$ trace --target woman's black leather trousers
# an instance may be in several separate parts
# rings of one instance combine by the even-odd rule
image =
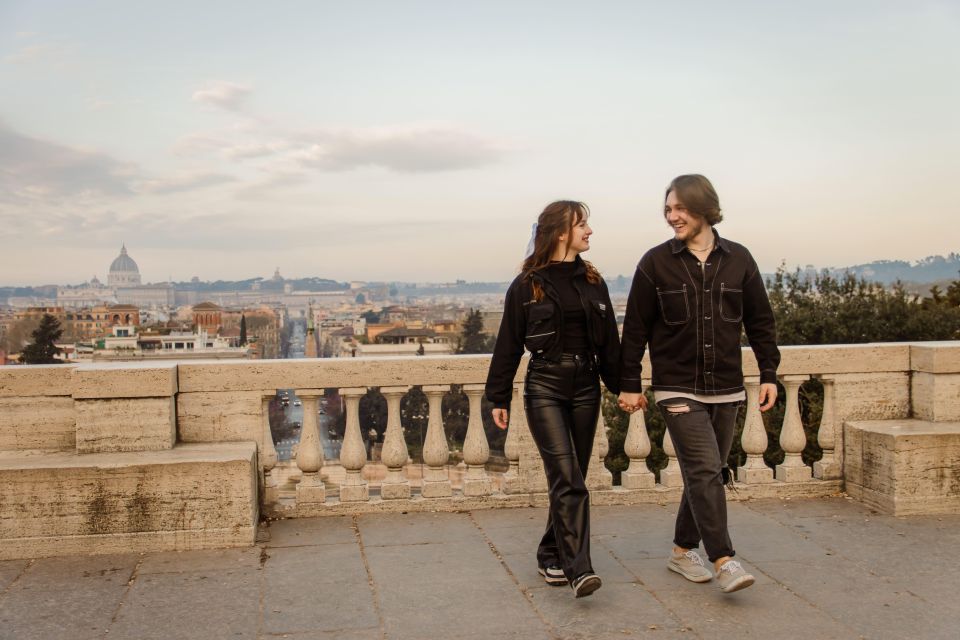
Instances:
[[[547,479],[549,495],[549,512],[547,526],[536,554],[540,567],[559,564],[570,581],[585,572],[592,572],[589,543],[589,495],[585,482],[599,413],[601,394],[597,368],[590,356],[564,354],[559,363],[534,358],[530,363],[525,381],[524,404],[528,424],[543,461]]]

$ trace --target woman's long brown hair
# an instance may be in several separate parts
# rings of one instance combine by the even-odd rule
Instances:
[[[533,274],[549,266],[553,254],[560,242],[560,235],[567,234],[564,251],[568,251],[572,240],[572,229],[590,215],[589,209],[584,202],[562,200],[548,204],[539,216],[535,235],[533,253],[524,260],[521,269],[525,279],[530,280]],[[593,284],[599,284],[602,279],[598,270],[589,262],[584,260],[587,281]],[[536,280],[532,280],[533,298],[539,302],[543,297],[542,288]]]

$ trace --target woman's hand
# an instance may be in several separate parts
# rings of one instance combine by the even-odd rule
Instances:
[[[638,410],[647,410],[647,399],[642,393],[634,392],[621,392],[618,398],[618,406],[624,411],[631,414]]]
[[[509,419],[509,412],[507,409],[499,408],[494,408],[492,411],[493,418],[496,426],[502,430],[507,430]]]

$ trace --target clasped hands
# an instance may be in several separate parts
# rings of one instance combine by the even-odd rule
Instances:
[[[621,410],[631,414],[639,410],[646,410],[648,405],[647,397],[642,393],[638,392],[620,392],[618,399],[618,405]]]

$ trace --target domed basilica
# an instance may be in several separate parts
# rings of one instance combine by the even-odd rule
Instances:
[[[120,287],[139,286],[141,283],[141,278],[138,266],[134,260],[128,255],[124,244],[118,257],[114,259],[109,269],[108,282],[108,287]]]

